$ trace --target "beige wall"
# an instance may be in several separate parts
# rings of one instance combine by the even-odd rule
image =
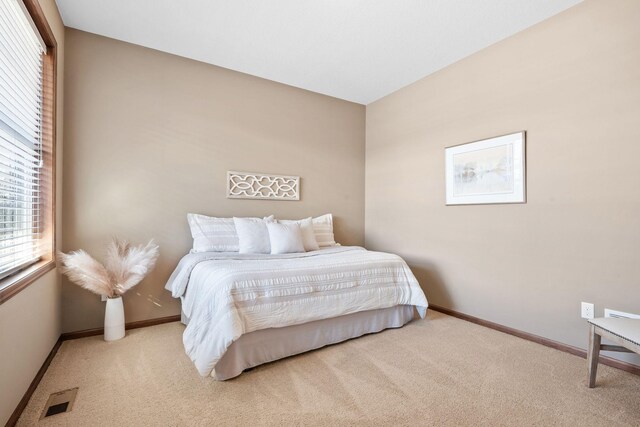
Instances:
[[[336,216],[337,239],[344,244],[364,244],[364,150],[365,110],[362,106],[194,61],[67,28],[66,87],[66,152],[64,162],[64,250],[83,248],[101,258],[104,244],[112,234],[140,243],[154,237],[162,248],[159,264],[150,276],[124,297],[126,320],[133,321],[179,314],[179,304],[163,287],[181,256],[188,252],[192,243],[185,215],[190,212],[221,216],[259,216],[273,214],[281,218],[298,218],[331,212]],[[298,202],[231,200],[225,198],[226,170],[266,172],[301,176],[302,200]],[[103,321],[104,305],[98,297],[65,281],[63,287],[63,331],[100,327]]]
[[[0,306],[0,394],[0,425],[4,425],[13,412],[59,337],[61,329],[60,278],[57,270],[52,270],[15,296]],[[40,0],[42,8],[53,31],[57,42],[58,67],[57,131],[57,222],[58,244],[60,244],[62,195],[62,173],[63,111],[63,97],[64,49],[65,45],[64,28],[54,0]]]
[[[605,307],[640,313],[640,166],[640,3],[636,0],[588,1],[484,50],[366,107],[366,247],[391,251],[404,255],[419,279],[431,303],[576,346],[586,348],[586,323],[579,317],[580,301],[596,303],[596,315],[602,315]],[[445,207],[444,147],[521,130],[527,130],[527,204]]]

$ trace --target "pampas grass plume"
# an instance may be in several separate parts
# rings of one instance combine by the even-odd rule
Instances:
[[[100,263],[83,250],[74,251],[67,254],[59,253],[59,259],[63,262],[62,272],[68,276],[70,280],[85,289],[97,294],[112,298],[120,296],[140,282],[153,268],[159,255],[159,248],[152,239],[146,245],[132,246],[129,242],[114,237],[107,246],[105,265]]]

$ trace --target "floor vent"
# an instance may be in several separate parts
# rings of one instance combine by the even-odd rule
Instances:
[[[41,419],[62,413],[70,412],[71,411],[77,394],[78,388],[74,388],[54,393],[50,395],[40,418]]]

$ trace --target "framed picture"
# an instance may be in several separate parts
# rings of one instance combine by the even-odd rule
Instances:
[[[485,204],[516,203],[526,203],[525,141],[525,131],[450,147],[445,149],[446,175],[446,205]]]

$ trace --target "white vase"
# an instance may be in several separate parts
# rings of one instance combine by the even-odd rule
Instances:
[[[121,296],[113,298],[107,298],[105,313],[104,328],[104,341],[113,341],[121,339],[125,336],[125,324],[123,304]]]

